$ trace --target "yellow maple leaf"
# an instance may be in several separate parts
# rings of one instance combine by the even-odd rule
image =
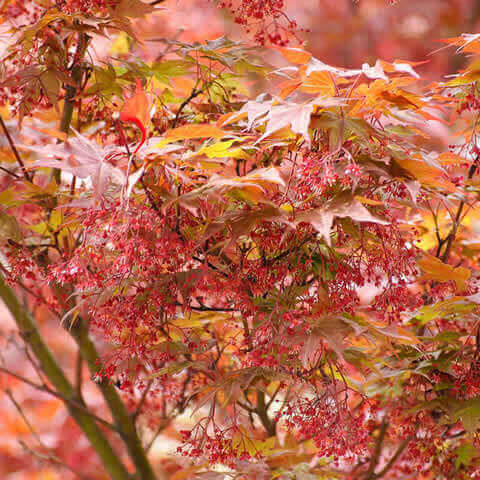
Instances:
[[[457,289],[461,291],[466,289],[466,285],[470,277],[470,270],[462,267],[456,268],[443,262],[438,258],[431,255],[425,255],[418,263],[423,273],[422,279],[443,282],[453,281],[456,283]]]

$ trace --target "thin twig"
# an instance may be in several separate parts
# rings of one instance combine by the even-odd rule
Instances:
[[[397,450],[386,465],[379,473],[375,474],[374,475],[375,480],[381,478],[392,468],[394,464],[401,455],[407,446],[409,442],[413,439],[413,436],[410,436],[402,442]]]
[[[206,312],[234,312],[239,311],[238,309],[227,307],[216,307],[204,305],[203,304],[199,306],[186,305],[180,302],[175,302],[175,305],[178,306],[195,311]]]
[[[65,468],[83,480],[93,480],[92,477],[86,475],[71,467],[64,462],[53,454],[43,454],[32,449],[26,445],[23,441],[19,440],[19,444],[30,454],[35,457],[39,458],[41,460],[49,462],[55,463]]]
[[[22,170],[24,176],[29,182],[33,182],[30,176],[22,159],[21,158],[19,153],[7,128],[1,115],[0,116],[0,125],[1,125],[6,137],[12,151],[16,159]]]
[[[152,378],[148,383],[143,392],[139,402],[135,411],[132,418],[133,418],[134,423],[136,421],[141,412],[143,406],[146,400],[148,394],[154,382]]]
[[[388,423],[384,417],[383,419],[380,428],[377,440],[375,445],[375,449],[370,461],[369,467],[367,471],[365,476],[365,480],[375,480],[375,475],[374,471],[379,461],[382,450],[382,448],[388,426]]]
[[[152,447],[155,441],[161,433],[166,427],[168,427],[171,422],[171,419],[167,419],[159,425],[152,438],[148,444],[145,448],[145,451],[147,455],[148,453]]]
[[[37,384],[26,378],[1,366],[0,367],[0,371],[5,373],[15,378],[40,391],[42,391],[51,395],[74,407],[83,411],[89,415],[95,420],[101,424],[116,432],[117,432],[117,428],[113,425],[105,420],[99,417],[89,410],[86,406],[79,403],[71,399],[67,398],[58,392],[49,388],[49,387],[45,385],[41,385]]]
[[[204,89],[197,89],[198,81],[197,82],[197,83],[190,93],[189,97],[188,97],[181,103],[174,119],[172,123],[172,128],[175,128],[180,118],[180,116],[185,107],[195,98],[202,93],[203,93]]]
[[[17,179],[19,179],[23,178],[13,172],[5,168],[0,166],[0,170],[5,172],[6,173],[12,176]]]
[[[445,264],[447,262],[450,254],[452,245],[456,235],[463,210],[466,202],[462,200],[459,205],[457,212],[453,220],[454,224],[453,222],[452,228],[447,238],[447,244],[445,248],[444,252],[441,259]],[[472,179],[476,171],[478,166],[476,161],[470,168],[468,174],[468,180]]]
[[[75,386],[77,393],[81,399],[82,393],[82,384],[83,376],[82,378],[83,366],[83,358],[80,351],[77,352],[77,354],[75,378],[76,376]]]
[[[32,366],[35,371],[38,378],[43,385],[46,383],[44,378],[43,373],[40,367],[35,360],[29,350],[29,345],[25,343],[25,347],[23,349],[25,356]]]
[[[117,126],[120,136],[121,141],[126,148],[127,156],[129,160],[132,164],[135,169],[138,170],[138,167],[129,148],[123,129],[121,125],[120,121],[117,121]],[[161,214],[160,210],[158,206],[154,200],[150,191],[146,185],[144,179],[145,171],[141,176],[139,180],[140,183],[145,192],[146,196],[150,203],[152,207],[159,215]]]
[[[33,455],[47,461],[53,462],[64,467],[76,475],[83,480],[91,480],[91,477],[85,475],[79,472],[68,465],[56,456],[52,454],[42,454],[32,449],[26,445],[23,441],[19,440],[20,445],[28,452]],[[17,411],[22,418],[27,427],[35,438],[39,445],[43,448],[48,451],[48,447],[43,443],[40,437],[31,424],[22,408],[16,400],[11,392],[8,388],[5,392],[15,407]]]
[[[31,423],[26,416],[25,413],[20,405],[16,400],[13,395],[13,394],[10,389],[6,388],[5,393],[8,397],[23,420],[27,427],[40,445],[44,447],[44,445],[41,439],[38,434],[34,429]]]

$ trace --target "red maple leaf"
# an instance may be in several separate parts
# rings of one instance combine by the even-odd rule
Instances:
[[[125,96],[126,99],[119,117],[120,121],[133,123],[140,129],[142,136],[140,141],[134,153],[136,153],[146,140],[146,125],[150,118],[150,101],[145,92],[139,79],[136,79],[136,89],[133,95],[129,97]]]

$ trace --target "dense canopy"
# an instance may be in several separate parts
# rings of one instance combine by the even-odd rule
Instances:
[[[479,197],[480,33],[480,3],[472,0],[390,2],[382,0],[298,2],[283,0],[173,0],[5,0],[0,7],[0,291],[3,307],[0,325],[0,475],[2,479],[167,480],[277,479],[281,480],[480,479],[480,222]]]

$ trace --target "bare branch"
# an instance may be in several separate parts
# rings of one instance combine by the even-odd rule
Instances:
[[[15,378],[40,391],[42,391],[51,395],[74,407],[82,410],[89,415],[95,420],[101,424],[117,432],[116,427],[110,423],[94,414],[86,405],[83,405],[71,399],[65,397],[57,391],[51,389],[45,385],[40,385],[35,383],[28,379],[5,368],[0,366],[0,371],[5,373]]]
[[[0,272],[0,296],[11,313],[25,341],[30,347],[46,376],[59,393],[66,398],[75,399],[75,390],[56,360],[44,340],[33,317],[21,304],[12,288],[6,284],[3,276]],[[73,418],[84,433],[101,459],[106,469],[112,477],[118,480],[131,480],[130,475],[100,428],[92,417],[90,413],[86,413],[84,409],[73,405],[69,402],[66,402],[67,407]]]
[[[1,125],[6,137],[12,151],[21,169],[26,180],[32,183],[32,179],[26,169],[26,167],[21,157],[6,126],[3,119],[0,114],[0,125]]]
[[[145,402],[152,385],[153,385],[154,380],[152,378],[148,383],[143,392],[135,412],[132,416],[134,423],[140,414],[143,406]]]

